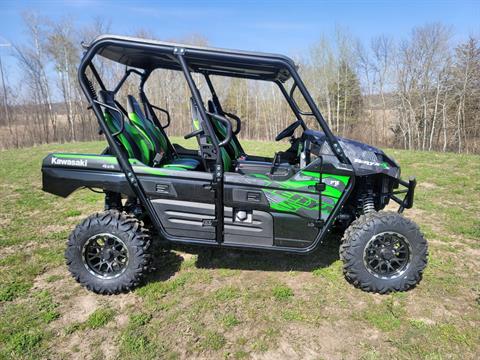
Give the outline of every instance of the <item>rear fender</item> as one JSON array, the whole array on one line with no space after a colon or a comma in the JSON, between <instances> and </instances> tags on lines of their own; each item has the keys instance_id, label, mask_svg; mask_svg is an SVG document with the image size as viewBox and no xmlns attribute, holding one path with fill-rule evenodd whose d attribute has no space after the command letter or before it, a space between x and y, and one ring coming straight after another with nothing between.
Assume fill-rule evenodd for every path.
<instances>
[{"instance_id":1,"label":"rear fender","mask_svg":"<svg viewBox=\"0 0 480 360\"><path fill-rule=\"evenodd\" d=\"M95 188L124 194L129 196L134 194L125 176L120 170L115 158L111 156L107 156L70 154L50 154L43 160L42 167L42 189L46 192L63 197L67 197L76 190L80 188Z\"/></svg>"},{"instance_id":2,"label":"rear fender","mask_svg":"<svg viewBox=\"0 0 480 360\"><path fill-rule=\"evenodd\" d=\"M76 190L80 188L95 188L113 192L120 193L130 196L134 195L123 173L117 173L105 171L94 171L73 169L51 168L42 168L43 191L63 197L67 197Z\"/></svg>"}]
</instances>

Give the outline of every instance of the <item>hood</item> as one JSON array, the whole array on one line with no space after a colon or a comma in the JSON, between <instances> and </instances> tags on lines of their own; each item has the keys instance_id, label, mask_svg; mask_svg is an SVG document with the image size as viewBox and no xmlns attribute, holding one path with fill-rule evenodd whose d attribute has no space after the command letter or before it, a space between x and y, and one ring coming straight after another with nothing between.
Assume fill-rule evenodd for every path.
<instances>
[{"instance_id":1,"label":"hood","mask_svg":"<svg viewBox=\"0 0 480 360\"><path fill-rule=\"evenodd\" d=\"M386 155L382 150L370 145L358 141L337 136L336 138L339 143L352 164L356 174L361 176L379 173L383 173L396 178L400 178L400 167L394 159ZM316 131L308 129L303 134L318 147L316 155L329 155L333 156L334 154L329 145L323 132Z\"/></svg>"}]
</instances>

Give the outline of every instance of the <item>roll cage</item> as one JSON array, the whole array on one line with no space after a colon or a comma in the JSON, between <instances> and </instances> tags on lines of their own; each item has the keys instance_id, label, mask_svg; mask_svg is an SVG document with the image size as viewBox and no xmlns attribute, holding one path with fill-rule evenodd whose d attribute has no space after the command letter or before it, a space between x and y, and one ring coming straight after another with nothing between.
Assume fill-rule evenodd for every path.
<instances>
[{"instance_id":1,"label":"roll cage","mask_svg":"<svg viewBox=\"0 0 480 360\"><path fill-rule=\"evenodd\" d=\"M340 144L332 133L298 73L293 60L282 55L209 48L109 35L97 37L91 44L82 44L86 51L80 63L78 77L82 89L99 122L100 129L105 135L111 153L117 158L120 168L124 173L133 192L145 207L153 223L158 227L161 222L157 213L148 198L128 158L115 140L115 136L123 130L123 125L117 133L112 133L105 121L101 107L121 112L98 100L92 82L86 75L89 68L101 90L107 90L93 63L93 59L98 55L130 67L112 92L117 93L130 74L135 73L141 77L139 91L143 102L146 98L143 87L154 69L167 69L181 71L184 75L205 128L206 134L210 139L217 155L213 174L212 189L215 193L215 218L212 222L218 239L223 239L224 223L223 191L224 167L220 154L221 148L231 139L231 130L223 141L219 141L204 105L202 98L191 73L199 73L204 76L212 96L212 100L220 110L221 106L210 78L211 75L217 75L275 82L305 131L307 127L301 115L309 115L315 118L323 131L334 154L341 163L351 165ZM301 112L293 97L294 88L298 88L311 112ZM289 93L283 84L290 78L294 79L292 88ZM153 117L159 127L164 128L157 120ZM169 115L167 111L167 118L167 127L169 123ZM162 111L166 110L155 107Z\"/></svg>"}]
</instances>

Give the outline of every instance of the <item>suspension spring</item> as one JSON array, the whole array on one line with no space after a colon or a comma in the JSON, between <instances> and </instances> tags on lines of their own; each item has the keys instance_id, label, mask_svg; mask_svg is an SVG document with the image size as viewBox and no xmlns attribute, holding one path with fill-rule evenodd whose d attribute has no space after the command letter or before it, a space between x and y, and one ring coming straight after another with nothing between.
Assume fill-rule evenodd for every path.
<instances>
[{"instance_id":1,"label":"suspension spring","mask_svg":"<svg viewBox=\"0 0 480 360\"><path fill-rule=\"evenodd\" d=\"M88 84L91 95L93 99L97 100L97 94L94 86L91 80L87 79Z\"/></svg>"},{"instance_id":2,"label":"suspension spring","mask_svg":"<svg viewBox=\"0 0 480 360\"><path fill-rule=\"evenodd\" d=\"M375 207L373 197L370 195L366 196L365 196L363 200L363 210L364 214L370 213L375 211Z\"/></svg>"}]
</instances>

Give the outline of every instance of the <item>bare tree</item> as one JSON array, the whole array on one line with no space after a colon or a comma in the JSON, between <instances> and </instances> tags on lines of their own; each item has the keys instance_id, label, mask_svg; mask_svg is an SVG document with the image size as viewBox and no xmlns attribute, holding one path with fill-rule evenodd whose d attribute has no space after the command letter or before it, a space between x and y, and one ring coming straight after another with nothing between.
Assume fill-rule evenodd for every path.
<instances>
[{"instance_id":1,"label":"bare tree","mask_svg":"<svg viewBox=\"0 0 480 360\"><path fill-rule=\"evenodd\" d=\"M74 36L73 24L71 19L66 18L60 22L50 24L51 29L49 35L46 47L46 51L53 61L58 77L59 88L62 95L63 101L66 107L68 127L69 127L69 136L67 139L73 141L77 140L75 128L75 120L74 102L76 101L74 88L76 83L74 82L76 69L79 61L78 48L75 44L79 41Z\"/></svg>"},{"instance_id":2,"label":"bare tree","mask_svg":"<svg viewBox=\"0 0 480 360\"><path fill-rule=\"evenodd\" d=\"M24 21L29 37L29 44L21 46L19 45L14 45L16 56L19 62L20 67L23 69L29 85L30 97L37 106L37 119L41 119L43 126L43 140L47 142L51 140L57 140L57 132L56 115L53 110L51 90L47 75L46 66L48 62L42 40L45 32L45 20L32 13L23 13ZM53 132L52 137L50 134L50 124Z\"/></svg>"},{"instance_id":3,"label":"bare tree","mask_svg":"<svg viewBox=\"0 0 480 360\"><path fill-rule=\"evenodd\" d=\"M387 136L387 114L386 91L391 83L387 80L391 78L392 62L392 58L394 50L393 40L384 35L373 38L371 42L372 58L372 64L376 86L376 93L380 94L382 105L382 122L381 130L382 128L381 138L386 142Z\"/></svg>"}]
</instances>

